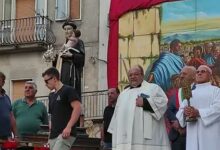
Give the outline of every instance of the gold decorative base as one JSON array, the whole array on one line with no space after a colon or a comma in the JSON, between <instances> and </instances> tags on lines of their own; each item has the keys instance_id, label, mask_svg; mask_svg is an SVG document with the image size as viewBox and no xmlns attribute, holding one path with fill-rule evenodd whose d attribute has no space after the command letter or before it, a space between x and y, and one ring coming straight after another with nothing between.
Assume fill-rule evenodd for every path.
<instances>
[{"instance_id":1,"label":"gold decorative base","mask_svg":"<svg viewBox=\"0 0 220 150\"><path fill-rule=\"evenodd\" d=\"M197 118L191 117L186 117L186 122L193 122L197 121Z\"/></svg>"}]
</instances>

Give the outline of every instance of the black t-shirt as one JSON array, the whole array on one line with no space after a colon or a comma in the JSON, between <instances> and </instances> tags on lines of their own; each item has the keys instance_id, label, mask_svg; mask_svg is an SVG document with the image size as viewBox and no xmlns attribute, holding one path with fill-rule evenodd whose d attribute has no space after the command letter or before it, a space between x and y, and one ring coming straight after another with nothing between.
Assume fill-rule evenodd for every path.
<instances>
[{"instance_id":1,"label":"black t-shirt","mask_svg":"<svg viewBox=\"0 0 220 150\"><path fill-rule=\"evenodd\" d=\"M62 132L65 128L69 121L70 120L73 108L71 106L71 102L77 100L79 101L79 97L75 89L67 85L63 85L61 89L56 92L53 92L49 94L49 112L51 115L51 128L50 137L48 138L52 139L58 137ZM76 136L76 128L75 124L72 128L71 135L72 136Z\"/></svg>"},{"instance_id":2,"label":"black t-shirt","mask_svg":"<svg viewBox=\"0 0 220 150\"><path fill-rule=\"evenodd\" d=\"M104 142L112 142L112 135L108 132L107 131L112 117L115 109L115 107L109 106L107 106L104 111L103 119L104 123Z\"/></svg>"}]
</instances>

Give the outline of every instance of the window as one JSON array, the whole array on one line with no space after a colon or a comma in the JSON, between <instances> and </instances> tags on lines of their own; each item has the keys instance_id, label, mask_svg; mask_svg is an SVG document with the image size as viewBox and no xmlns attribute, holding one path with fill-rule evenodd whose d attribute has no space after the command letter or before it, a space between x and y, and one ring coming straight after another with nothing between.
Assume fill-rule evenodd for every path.
<instances>
[{"instance_id":1,"label":"window","mask_svg":"<svg viewBox=\"0 0 220 150\"><path fill-rule=\"evenodd\" d=\"M44 24L45 22L44 21L46 20L43 20L43 16L47 16L47 0L37 0L35 6L36 4L35 8L36 12L35 10L36 14L35 13L36 20L36 24Z\"/></svg>"},{"instance_id":2,"label":"window","mask_svg":"<svg viewBox=\"0 0 220 150\"><path fill-rule=\"evenodd\" d=\"M12 16L12 7L13 3L12 0L4 0L3 6L4 4L3 11L3 16L4 22L3 20L1 28L0 31L1 29L0 42L3 43L9 43L7 42L11 41L11 34L12 20L11 22Z\"/></svg>"},{"instance_id":3,"label":"window","mask_svg":"<svg viewBox=\"0 0 220 150\"><path fill-rule=\"evenodd\" d=\"M4 20L10 20L11 18L11 10L12 4L12 0L5 0L4 3Z\"/></svg>"},{"instance_id":4,"label":"window","mask_svg":"<svg viewBox=\"0 0 220 150\"><path fill-rule=\"evenodd\" d=\"M47 16L47 0L37 0L36 3L36 9L35 7L36 11L36 16L40 15L41 16Z\"/></svg>"},{"instance_id":5,"label":"window","mask_svg":"<svg viewBox=\"0 0 220 150\"><path fill-rule=\"evenodd\" d=\"M32 36L35 33L39 33L33 37L38 37L42 40L45 36L45 27L42 25L46 25L45 20L42 16L47 16L47 0L4 0L3 3L4 7L3 8L3 20L4 18L2 29L1 27L2 32L0 35L0 42L7 43L11 42L12 41L16 38L16 39L20 39L19 36L24 35L28 36ZM22 22L21 18L29 18ZM31 28L35 26L35 29ZM34 19L33 17L35 17L35 21ZM18 19L16 20L13 19Z\"/></svg>"},{"instance_id":6,"label":"window","mask_svg":"<svg viewBox=\"0 0 220 150\"><path fill-rule=\"evenodd\" d=\"M56 0L56 15L55 13L56 17L55 15L56 20L64 20L68 18L69 18L69 6L68 8L69 4L69 0Z\"/></svg>"},{"instance_id":7,"label":"window","mask_svg":"<svg viewBox=\"0 0 220 150\"><path fill-rule=\"evenodd\" d=\"M55 16L56 20L60 20L73 19L77 19L77 20L81 19L81 0L56 0L56 12Z\"/></svg>"}]
</instances>

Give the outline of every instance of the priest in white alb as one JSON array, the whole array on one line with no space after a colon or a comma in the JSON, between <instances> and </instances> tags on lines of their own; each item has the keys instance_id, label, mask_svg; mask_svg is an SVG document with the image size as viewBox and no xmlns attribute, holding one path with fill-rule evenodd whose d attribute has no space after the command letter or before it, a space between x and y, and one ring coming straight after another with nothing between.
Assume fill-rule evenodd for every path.
<instances>
[{"instance_id":1,"label":"priest in white alb","mask_svg":"<svg viewBox=\"0 0 220 150\"><path fill-rule=\"evenodd\" d=\"M196 78L196 86L192 92L192 96L190 99L190 108L188 105L186 100L184 100L180 107L180 108L176 115L182 127L186 126L187 128L186 146L186 150L220 150L220 141L219 143L220 135L220 88L213 86L210 82L212 74L212 70L206 65L202 65L197 69ZM186 122L186 117L197 118L197 121L191 122Z\"/></svg>"},{"instance_id":2,"label":"priest in white alb","mask_svg":"<svg viewBox=\"0 0 220 150\"><path fill-rule=\"evenodd\" d=\"M112 144L113 150L170 150L169 140L168 139L165 126L164 117L163 117L167 107L167 97L163 91L158 85L149 83L143 80L144 76L143 68L139 65L131 68L128 72L129 86L119 95L113 116L109 127L108 132L112 133Z\"/></svg>"}]
</instances>

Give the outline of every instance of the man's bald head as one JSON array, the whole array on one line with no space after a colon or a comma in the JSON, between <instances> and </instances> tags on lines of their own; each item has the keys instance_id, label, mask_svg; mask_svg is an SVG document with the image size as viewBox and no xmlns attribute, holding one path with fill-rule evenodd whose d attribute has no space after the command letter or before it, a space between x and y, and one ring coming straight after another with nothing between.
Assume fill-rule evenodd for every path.
<instances>
[{"instance_id":1,"label":"man's bald head","mask_svg":"<svg viewBox=\"0 0 220 150\"><path fill-rule=\"evenodd\" d=\"M181 71L180 74L180 80L184 82L185 81L189 81L187 82L193 83L195 81L196 73L196 68L193 66L184 66Z\"/></svg>"},{"instance_id":2,"label":"man's bald head","mask_svg":"<svg viewBox=\"0 0 220 150\"><path fill-rule=\"evenodd\" d=\"M128 72L128 77L130 86L135 87L139 86L143 81L144 79L144 73L143 69L140 65L136 65L131 68L130 69Z\"/></svg>"}]
</instances>

